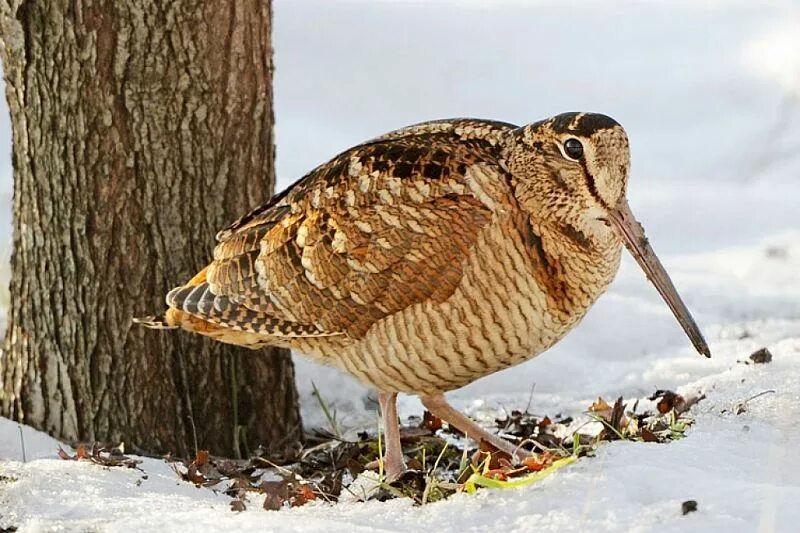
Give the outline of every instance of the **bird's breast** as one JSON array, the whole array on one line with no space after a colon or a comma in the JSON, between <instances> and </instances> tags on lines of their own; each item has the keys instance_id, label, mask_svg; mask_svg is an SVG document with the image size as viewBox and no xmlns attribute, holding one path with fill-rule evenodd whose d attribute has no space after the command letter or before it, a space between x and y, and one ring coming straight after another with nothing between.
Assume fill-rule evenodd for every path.
<instances>
[{"instance_id":1,"label":"bird's breast","mask_svg":"<svg viewBox=\"0 0 800 533\"><path fill-rule=\"evenodd\" d=\"M519 219L510 215L498 217L483 230L465 262L462 280L451 296L441 303L421 302L380 320L360 339L335 347L312 347L319 357L353 374L361 380L381 390L425 394L456 389L484 376L516 364L539 354L558 340L578 322L612 279L619 263L619 254L571 254L559 249L555 236L537 233Z\"/></svg>"}]
</instances>

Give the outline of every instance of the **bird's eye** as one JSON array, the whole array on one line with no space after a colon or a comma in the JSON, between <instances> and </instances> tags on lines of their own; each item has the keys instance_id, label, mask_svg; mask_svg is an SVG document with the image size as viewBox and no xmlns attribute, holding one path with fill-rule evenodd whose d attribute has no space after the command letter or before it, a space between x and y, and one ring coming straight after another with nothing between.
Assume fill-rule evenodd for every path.
<instances>
[{"instance_id":1,"label":"bird's eye","mask_svg":"<svg viewBox=\"0 0 800 533\"><path fill-rule=\"evenodd\" d=\"M578 160L582 157L584 152L582 143L578 139L574 138L568 138L564 143L564 152L570 159Z\"/></svg>"}]
</instances>

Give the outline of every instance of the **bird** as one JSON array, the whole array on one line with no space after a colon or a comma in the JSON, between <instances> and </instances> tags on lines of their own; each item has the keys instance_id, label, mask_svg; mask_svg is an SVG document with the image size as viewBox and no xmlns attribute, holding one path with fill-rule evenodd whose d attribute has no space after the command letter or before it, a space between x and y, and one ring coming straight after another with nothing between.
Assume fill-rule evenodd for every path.
<instances>
[{"instance_id":1,"label":"bird","mask_svg":"<svg viewBox=\"0 0 800 533\"><path fill-rule=\"evenodd\" d=\"M572 330L615 278L625 246L654 285L700 354L711 357L710 349L630 209L626 197L630 166L628 134L616 120L600 113L568 112L522 126L492 120L460 118L429 121L395 130L342 152L218 233L212 262L186 283L168 292L164 315L137 320L150 328L180 328L224 342L256 349L267 346L285 347L345 371L377 391L385 435L384 472L391 481L405 473L396 402L398 393L417 395L428 411L470 437L521 460L527 452L481 427L448 404L445 393L541 354Z\"/></svg>"}]
</instances>

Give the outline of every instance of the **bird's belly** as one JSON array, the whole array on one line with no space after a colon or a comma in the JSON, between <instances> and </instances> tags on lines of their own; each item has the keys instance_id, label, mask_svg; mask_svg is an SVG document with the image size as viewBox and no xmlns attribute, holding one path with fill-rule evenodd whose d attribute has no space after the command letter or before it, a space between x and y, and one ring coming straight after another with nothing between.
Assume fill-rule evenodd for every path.
<instances>
[{"instance_id":1,"label":"bird's belly","mask_svg":"<svg viewBox=\"0 0 800 533\"><path fill-rule=\"evenodd\" d=\"M539 354L558 340L584 315L589 303L572 309L568 316L551 310L545 293L532 274L533 266L529 252L520 239L510 238L508 229L498 224L490 226L481 236L473 249L465 266L462 282L446 301L438 303L428 301L417 304L377 322L362 339L340 347L329 361L353 374L361 380L381 390L425 394L456 389L484 376L516 364Z\"/></svg>"}]
</instances>

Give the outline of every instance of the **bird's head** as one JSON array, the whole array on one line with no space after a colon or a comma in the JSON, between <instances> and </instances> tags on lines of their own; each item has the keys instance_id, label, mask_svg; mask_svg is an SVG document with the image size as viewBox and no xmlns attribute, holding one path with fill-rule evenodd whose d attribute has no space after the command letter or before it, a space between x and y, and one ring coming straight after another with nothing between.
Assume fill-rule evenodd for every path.
<instances>
[{"instance_id":1,"label":"bird's head","mask_svg":"<svg viewBox=\"0 0 800 533\"><path fill-rule=\"evenodd\" d=\"M513 130L509 138L504 158L514 181L515 194L521 207L530 214L531 219L557 228L570 238L578 239L588 246L602 247L623 242L675 315L697 350L703 355L710 356L710 351L699 329L650 245L641 226L633 215L628 205L626 194L630 165L630 153L627 135L621 125L606 115L590 113L566 113Z\"/></svg>"},{"instance_id":2,"label":"bird's head","mask_svg":"<svg viewBox=\"0 0 800 533\"><path fill-rule=\"evenodd\" d=\"M608 218L608 212L625 197L630 163L628 140L624 129L614 120L604 115L587 113L565 113L515 130L506 158L509 168L516 179L516 194L523 208L529 211L533 216L568 225L594 241L602 242L611 236L604 221Z\"/></svg>"}]
</instances>

